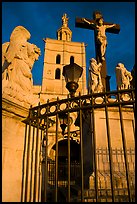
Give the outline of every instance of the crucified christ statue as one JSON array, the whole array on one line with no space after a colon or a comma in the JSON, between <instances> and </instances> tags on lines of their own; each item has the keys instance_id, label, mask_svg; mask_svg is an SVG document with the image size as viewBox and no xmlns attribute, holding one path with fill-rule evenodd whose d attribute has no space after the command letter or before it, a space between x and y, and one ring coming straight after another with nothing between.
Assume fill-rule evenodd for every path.
<instances>
[{"instance_id":1,"label":"crucified christ statue","mask_svg":"<svg viewBox=\"0 0 137 204\"><path fill-rule=\"evenodd\" d=\"M120 30L120 25L118 24L104 22L103 16L102 15L99 11L95 11L93 14L93 19L81 18L76 18L75 26L80 28L84 28L92 30L94 30L95 38L95 47L96 59L97 63L102 63L101 74L102 81L104 89L105 90L109 91L110 89L109 81L110 77L107 75L106 62L106 55L107 39L106 34L107 32L110 33L118 34Z\"/></svg>"},{"instance_id":2,"label":"crucified christ statue","mask_svg":"<svg viewBox=\"0 0 137 204\"><path fill-rule=\"evenodd\" d=\"M100 49L101 59L104 60L105 60L105 55L107 44L107 38L105 32L107 28L111 28L115 26L116 26L116 24L108 25L104 25L104 21L102 17L99 19L98 19L96 23L91 22L87 20L84 18L82 18L82 20L90 25L92 25L94 27L96 34L97 43L100 45Z\"/></svg>"}]
</instances>

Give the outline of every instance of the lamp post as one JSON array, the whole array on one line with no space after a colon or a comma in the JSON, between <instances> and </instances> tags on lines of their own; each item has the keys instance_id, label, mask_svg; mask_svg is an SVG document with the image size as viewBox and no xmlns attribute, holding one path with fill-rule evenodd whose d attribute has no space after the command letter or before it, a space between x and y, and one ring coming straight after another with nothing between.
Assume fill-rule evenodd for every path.
<instances>
[{"instance_id":1,"label":"lamp post","mask_svg":"<svg viewBox=\"0 0 137 204\"><path fill-rule=\"evenodd\" d=\"M60 126L62 130L62 134L64 137L65 130L67 126L67 125L71 125L73 122L73 121L72 117L69 117L69 122L68 119L68 114L66 113L59 113L59 116Z\"/></svg>"},{"instance_id":2,"label":"lamp post","mask_svg":"<svg viewBox=\"0 0 137 204\"><path fill-rule=\"evenodd\" d=\"M65 113L61 113L59 114L60 126L62 130L62 134L63 136L68 123L68 115Z\"/></svg>"},{"instance_id":3,"label":"lamp post","mask_svg":"<svg viewBox=\"0 0 137 204\"><path fill-rule=\"evenodd\" d=\"M78 87L78 81L82 74L83 70L84 69L77 64L75 63L70 63L69 65L65 65L63 68L63 75L65 78L66 83L66 87L69 91L70 92L70 96L73 97L75 96L75 93Z\"/></svg>"}]
</instances>

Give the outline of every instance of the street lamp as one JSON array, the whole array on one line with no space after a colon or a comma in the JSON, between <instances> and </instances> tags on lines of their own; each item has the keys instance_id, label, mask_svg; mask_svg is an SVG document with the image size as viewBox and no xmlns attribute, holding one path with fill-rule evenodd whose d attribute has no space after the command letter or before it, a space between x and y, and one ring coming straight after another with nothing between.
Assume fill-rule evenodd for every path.
<instances>
[{"instance_id":1,"label":"street lamp","mask_svg":"<svg viewBox=\"0 0 137 204\"><path fill-rule=\"evenodd\" d=\"M71 118L70 116L68 121L68 114L66 113L59 113L59 116L60 126L62 130L62 135L64 135L65 130L67 126L67 125L71 125L73 122L72 116Z\"/></svg>"},{"instance_id":2,"label":"street lamp","mask_svg":"<svg viewBox=\"0 0 137 204\"><path fill-rule=\"evenodd\" d=\"M82 74L83 70L84 69L77 64L75 63L70 63L69 65L65 65L63 68L63 75L65 78L66 83L66 87L69 91L70 92L70 96L73 97L75 96L75 93L78 87L78 81Z\"/></svg>"},{"instance_id":3,"label":"street lamp","mask_svg":"<svg viewBox=\"0 0 137 204\"><path fill-rule=\"evenodd\" d=\"M60 126L62 130L62 134L63 136L68 123L68 115L65 113L59 113Z\"/></svg>"}]
</instances>

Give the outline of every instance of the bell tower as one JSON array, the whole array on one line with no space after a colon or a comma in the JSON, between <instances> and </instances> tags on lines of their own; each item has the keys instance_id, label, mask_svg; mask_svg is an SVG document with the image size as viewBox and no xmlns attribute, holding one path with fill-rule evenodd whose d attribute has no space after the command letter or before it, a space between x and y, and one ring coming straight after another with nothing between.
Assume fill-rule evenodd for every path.
<instances>
[{"instance_id":1,"label":"bell tower","mask_svg":"<svg viewBox=\"0 0 137 204\"><path fill-rule=\"evenodd\" d=\"M78 85L79 83L79 89L78 87L77 92L81 92L82 95L87 94L86 81L86 65L85 50L85 46L84 42L80 43L81 42L72 42L72 32L69 28L68 25L68 21L67 14L62 15L62 25L57 31L57 39L51 39L49 38L43 39L45 43L44 64L43 73L42 84L41 93L40 95L41 101L45 101L45 97L47 99L55 98L58 96L60 99L65 97L69 93L66 87L66 84L65 79L62 73L63 73L63 67L73 62L77 64L83 68L83 73L79 80Z\"/></svg>"}]
</instances>

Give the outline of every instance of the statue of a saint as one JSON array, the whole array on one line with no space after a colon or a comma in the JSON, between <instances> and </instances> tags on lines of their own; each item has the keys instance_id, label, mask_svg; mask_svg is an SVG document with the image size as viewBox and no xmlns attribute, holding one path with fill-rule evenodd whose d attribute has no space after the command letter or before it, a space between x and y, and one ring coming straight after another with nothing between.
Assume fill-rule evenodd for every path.
<instances>
[{"instance_id":1,"label":"statue of a saint","mask_svg":"<svg viewBox=\"0 0 137 204\"><path fill-rule=\"evenodd\" d=\"M2 65L3 63L2 72L2 93L5 94L9 95L9 96L17 99L20 101L24 101L30 103L34 100L32 92L33 84L32 74L31 71L35 61L39 59L40 53L40 49L35 45L28 42L26 41L31 38L29 37L31 36L28 30L22 26L17 26L13 31L10 37L10 42L8 43L4 43L2 47L2 52L3 56L2 57L3 60Z\"/></svg>"},{"instance_id":2,"label":"statue of a saint","mask_svg":"<svg viewBox=\"0 0 137 204\"><path fill-rule=\"evenodd\" d=\"M94 26L97 38L97 42L100 46L101 59L104 60L105 60L105 55L107 44L107 39L106 34L105 32L107 28L110 28L116 26L116 24L108 25L104 25L104 21L102 17L100 18L96 21L96 23L91 22L87 20L84 18L82 18L82 20L90 25Z\"/></svg>"},{"instance_id":3,"label":"statue of a saint","mask_svg":"<svg viewBox=\"0 0 137 204\"><path fill-rule=\"evenodd\" d=\"M130 82L132 79L131 71L130 73L125 67L123 63L118 63L115 70L116 72L117 87L119 89L129 89L130 87Z\"/></svg>"},{"instance_id":4,"label":"statue of a saint","mask_svg":"<svg viewBox=\"0 0 137 204\"><path fill-rule=\"evenodd\" d=\"M62 23L64 27L68 27L68 19L70 18L67 18L67 14L65 14L67 13L63 14L62 19Z\"/></svg>"},{"instance_id":5,"label":"statue of a saint","mask_svg":"<svg viewBox=\"0 0 137 204\"><path fill-rule=\"evenodd\" d=\"M102 65L100 62L98 65L96 59L92 58L90 60L90 65L89 69L90 75L90 79L91 89L92 93L98 92L98 93L103 91L103 86L101 78L101 72L100 74Z\"/></svg>"}]
</instances>

